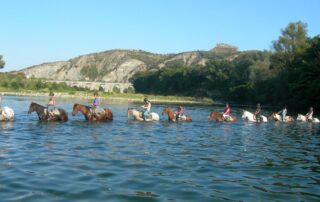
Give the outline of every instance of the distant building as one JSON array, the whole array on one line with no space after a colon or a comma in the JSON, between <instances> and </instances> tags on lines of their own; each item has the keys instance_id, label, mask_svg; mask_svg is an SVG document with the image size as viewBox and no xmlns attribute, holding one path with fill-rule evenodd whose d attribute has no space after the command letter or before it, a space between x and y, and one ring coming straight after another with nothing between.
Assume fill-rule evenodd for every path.
<instances>
[{"instance_id":1,"label":"distant building","mask_svg":"<svg viewBox=\"0 0 320 202\"><path fill-rule=\"evenodd\" d=\"M223 43L219 43L212 49L211 50L211 51L219 53L237 52L238 51L238 47Z\"/></svg>"}]
</instances>

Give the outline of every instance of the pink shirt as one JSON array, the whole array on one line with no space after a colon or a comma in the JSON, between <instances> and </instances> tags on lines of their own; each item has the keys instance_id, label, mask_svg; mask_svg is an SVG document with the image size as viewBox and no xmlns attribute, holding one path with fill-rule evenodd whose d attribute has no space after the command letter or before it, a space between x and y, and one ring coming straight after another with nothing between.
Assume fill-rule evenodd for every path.
<instances>
[{"instance_id":1,"label":"pink shirt","mask_svg":"<svg viewBox=\"0 0 320 202\"><path fill-rule=\"evenodd\" d=\"M231 110L230 107L226 107L224 113L226 115L230 115Z\"/></svg>"},{"instance_id":2,"label":"pink shirt","mask_svg":"<svg viewBox=\"0 0 320 202\"><path fill-rule=\"evenodd\" d=\"M177 114L183 114L183 109L180 105L178 108Z\"/></svg>"}]
</instances>

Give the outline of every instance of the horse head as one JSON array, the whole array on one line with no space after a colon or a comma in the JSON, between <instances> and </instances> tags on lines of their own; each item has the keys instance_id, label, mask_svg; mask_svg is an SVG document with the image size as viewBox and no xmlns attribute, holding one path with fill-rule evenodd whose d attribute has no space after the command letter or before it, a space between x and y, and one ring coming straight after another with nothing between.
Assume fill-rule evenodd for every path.
<instances>
[{"instance_id":1,"label":"horse head","mask_svg":"<svg viewBox=\"0 0 320 202\"><path fill-rule=\"evenodd\" d=\"M254 115L248 111L244 110L243 109L242 118L243 119L247 121L251 120L251 118L253 122L253 117Z\"/></svg>"},{"instance_id":2,"label":"horse head","mask_svg":"<svg viewBox=\"0 0 320 202\"><path fill-rule=\"evenodd\" d=\"M128 108L127 115L128 117L132 115L132 111L133 109L132 108Z\"/></svg>"},{"instance_id":3,"label":"horse head","mask_svg":"<svg viewBox=\"0 0 320 202\"><path fill-rule=\"evenodd\" d=\"M298 121L302 121L305 122L306 121L306 117L300 114L299 113L296 120Z\"/></svg>"},{"instance_id":4,"label":"horse head","mask_svg":"<svg viewBox=\"0 0 320 202\"><path fill-rule=\"evenodd\" d=\"M246 119L248 116L248 112L244 110L243 109L242 118L242 119Z\"/></svg>"},{"instance_id":5,"label":"horse head","mask_svg":"<svg viewBox=\"0 0 320 202\"><path fill-rule=\"evenodd\" d=\"M215 115L216 117L216 112L211 112L209 116L208 117L208 121L210 121L214 118L216 118Z\"/></svg>"},{"instance_id":6,"label":"horse head","mask_svg":"<svg viewBox=\"0 0 320 202\"><path fill-rule=\"evenodd\" d=\"M166 114L164 113L169 114L170 111L173 111L167 106L165 106L162 112L162 115Z\"/></svg>"},{"instance_id":7,"label":"horse head","mask_svg":"<svg viewBox=\"0 0 320 202\"><path fill-rule=\"evenodd\" d=\"M29 114L35 111L35 107L36 103L32 102L29 107L28 114Z\"/></svg>"},{"instance_id":8,"label":"horse head","mask_svg":"<svg viewBox=\"0 0 320 202\"><path fill-rule=\"evenodd\" d=\"M274 112L270 114L272 115L269 116L269 120L280 121L282 120L280 115Z\"/></svg>"},{"instance_id":9,"label":"horse head","mask_svg":"<svg viewBox=\"0 0 320 202\"><path fill-rule=\"evenodd\" d=\"M212 119L211 115L213 114L211 112L210 115L209 114L208 118L209 123Z\"/></svg>"},{"instance_id":10,"label":"horse head","mask_svg":"<svg viewBox=\"0 0 320 202\"><path fill-rule=\"evenodd\" d=\"M80 105L78 104L74 104L72 112L72 115L75 116L80 110Z\"/></svg>"}]
</instances>

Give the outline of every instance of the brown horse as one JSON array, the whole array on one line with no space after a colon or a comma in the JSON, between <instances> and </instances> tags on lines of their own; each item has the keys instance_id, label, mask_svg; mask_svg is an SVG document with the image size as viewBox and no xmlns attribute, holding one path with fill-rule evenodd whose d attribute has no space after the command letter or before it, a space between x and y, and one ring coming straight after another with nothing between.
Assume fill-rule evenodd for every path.
<instances>
[{"instance_id":1,"label":"brown horse","mask_svg":"<svg viewBox=\"0 0 320 202\"><path fill-rule=\"evenodd\" d=\"M177 121L184 121L188 122L192 121L192 116L188 115L183 115L177 119L176 116L176 115L172 110L170 107L165 107L162 112L162 116L165 112L168 116L168 121L172 122Z\"/></svg>"},{"instance_id":2,"label":"brown horse","mask_svg":"<svg viewBox=\"0 0 320 202\"><path fill-rule=\"evenodd\" d=\"M224 122L222 121L229 122L234 122L236 121L236 117L232 116L230 116L227 118L226 119L224 118L222 113L215 112L211 112L209 116L208 117L208 121L212 121L210 120L215 119L217 123L218 122Z\"/></svg>"},{"instance_id":3,"label":"brown horse","mask_svg":"<svg viewBox=\"0 0 320 202\"><path fill-rule=\"evenodd\" d=\"M28 114L29 114L35 111L37 113L39 120L44 121L66 121L68 120L68 116L65 110L60 108L56 109L52 112L48 113L47 108L39 104L32 102L30 105L28 112Z\"/></svg>"},{"instance_id":4,"label":"brown horse","mask_svg":"<svg viewBox=\"0 0 320 202\"><path fill-rule=\"evenodd\" d=\"M72 114L74 117L78 112L82 112L86 120L91 121L112 121L113 119L113 114L111 110L106 108L106 109L102 110L105 112L103 113L94 113L92 112L92 108L89 106L87 106L79 104L74 104Z\"/></svg>"},{"instance_id":5,"label":"brown horse","mask_svg":"<svg viewBox=\"0 0 320 202\"><path fill-rule=\"evenodd\" d=\"M282 117L283 116L281 116L277 113L273 112L269 117L269 120L278 121L283 122ZM294 120L294 118L290 116L286 116L285 119L284 123L285 122L293 122Z\"/></svg>"}]
</instances>

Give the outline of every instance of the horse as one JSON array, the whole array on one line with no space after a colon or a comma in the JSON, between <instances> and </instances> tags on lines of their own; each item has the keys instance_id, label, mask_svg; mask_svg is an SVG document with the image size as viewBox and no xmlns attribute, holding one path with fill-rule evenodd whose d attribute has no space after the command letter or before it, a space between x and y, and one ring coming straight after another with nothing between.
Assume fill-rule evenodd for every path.
<instances>
[{"instance_id":1,"label":"horse","mask_svg":"<svg viewBox=\"0 0 320 202\"><path fill-rule=\"evenodd\" d=\"M188 122L192 121L192 116L188 115L183 115L181 116L177 119L176 115L172 110L170 107L165 107L162 112L162 116L163 115L166 113L168 116L168 121L171 122L180 121L184 121Z\"/></svg>"},{"instance_id":2,"label":"horse","mask_svg":"<svg viewBox=\"0 0 320 202\"><path fill-rule=\"evenodd\" d=\"M107 108L103 109L103 113L98 113L100 112L93 113L92 108L92 107L84 105L78 104L74 104L72 114L74 116L79 112L81 112L84 116L86 120L91 122L92 121L112 121L113 119L113 114L111 110Z\"/></svg>"},{"instance_id":3,"label":"horse","mask_svg":"<svg viewBox=\"0 0 320 202\"><path fill-rule=\"evenodd\" d=\"M283 122L282 117L278 114L274 112L269 116L269 120L278 121ZM285 122L293 122L294 120L295 119L291 116L286 116L285 119L284 123Z\"/></svg>"},{"instance_id":4,"label":"horse","mask_svg":"<svg viewBox=\"0 0 320 202\"><path fill-rule=\"evenodd\" d=\"M13 121L14 119L14 112L12 108L5 106L1 108L0 109L0 121Z\"/></svg>"},{"instance_id":5,"label":"horse","mask_svg":"<svg viewBox=\"0 0 320 202\"><path fill-rule=\"evenodd\" d=\"M251 113L245 110L244 110L242 115L242 119L243 119L250 122L257 122L256 118L255 118L254 114ZM268 122L268 121L267 117L266 117L262 115L261 116L260 122Z\"/></svg>"},{"instance_id":6,"label":"horse","mask_svg":"<svg viewBox=\"0 0 320 202\"><path fill-rule=\"evenodd\" d=\"M141 112L135 109L129 108L128 109L127 114L129 118L130 115L134 117L135 120L142 121L159 121L159 119L160 119L158 114L153 112L151 112L149 116L145 117L145 119L142 118L142 112Z\"/></svg>"},{"instance_id":7,"label":"horse","mask_svg":"<svg viewBox=\"0 0 320 202\"><path fill-rule=\"evenodd\" d=\"M224 118L222 113L216 112L211 112L209 116L208 117L208 121L212 121L210 120L215 119L217 123L218 122L224 122L222 121L229 122L234 122L236 121L236 117L232 116L228 116Z\"/></svg>"},{"instance_id":8,"label":"horse","mask_svg":"<svg viewBox=\"0 0 320 202\"><path fill-rule=\"evenodd\" d=\"M35 111L37 114L40 121L68 121L68 117L67 113L64 109L58 108L59 109L55 109L51 112L48 112L47 107L45 107L39 104L32 102L30 105L28 112L28 114L30 114Z\"/></svg>"},{"instance_id":9,"label":"horse","mask_svg":"<svg viewBox=\"0 0 320 202\"><path fill-rule=\"evenodd\" d=\"M303 114L298 114L296 121L297 120L298 121L307 122L308 121L306 116L302 115ZM313 118L312 121L312 123L319 123L320 121L318 118Z\"/></svg>"}]
</instances>

